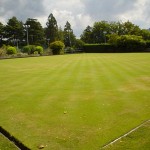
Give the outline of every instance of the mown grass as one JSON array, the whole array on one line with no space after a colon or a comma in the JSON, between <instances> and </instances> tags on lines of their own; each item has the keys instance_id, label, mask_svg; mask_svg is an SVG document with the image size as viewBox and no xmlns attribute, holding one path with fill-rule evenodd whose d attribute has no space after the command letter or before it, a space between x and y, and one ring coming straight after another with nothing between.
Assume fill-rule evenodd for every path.
<instances>
[{"instance_id":1,"label":"mown grass","mask_svg":"<svg viewBox=\"0 0 150 150\"><path fill-rule=\"evenodd\" d=\"M104 150L128 150L126 149L135 150L149 150L150 148L150 122L148 122L142 126L138 129L125 137L111 145L105 148L102 149Z\"/></svg>"},{"instance_id":2,"label":"mown grass","mask_svg":"<svg viewBox=\"0 0 150 150\"><path fill-rule=\"evenodd\" d=\"M46 149L60 150L72 149L85 150L98 149L110 141L127 132L138 125L142 122L150 118L150 104L149 100L150 94L150 54L144 53L132 53L128 54L82 54L58 56L33 58L16 59L0 61L0 103L1 107L0 112L0 125L24 143L27 146L32 149L37 149L38 145L43 144Z\"/></svg>"},{"instance_id":3,"label":"mown grass","mask_svg":"<svg viewBox=\"0 0 150 150\"><path fill-rule=\"evenodd\" d=\"M0 135L0 150L18 150L18 148L11 142L1 134Z\"/></svg>"}]
</instances>

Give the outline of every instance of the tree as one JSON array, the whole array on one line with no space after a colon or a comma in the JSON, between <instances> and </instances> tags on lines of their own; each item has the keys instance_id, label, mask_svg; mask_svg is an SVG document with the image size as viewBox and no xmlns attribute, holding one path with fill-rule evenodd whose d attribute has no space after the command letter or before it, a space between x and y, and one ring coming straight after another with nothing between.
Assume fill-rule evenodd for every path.
<instances>
[{"instance_id":1,"label":"tree","mask_svg":"<svg viewBox=\"0 0 150 150\"><path fill-rule=\"evenodd\" d=\"M5 31L5 35L8 40L8 43L14 45L15 47L18 43L19 40L21 42L23 39L24 34L22 33L24 32L23 29L23 23L19 21L18 21L16 17L11 17L13 18L9 19L7 24L4 29Z\"/></svg>"},{"instance_id":2,"label":"tree","mask_svg":"<svg viewBox=\"0 0 150 150\"><path fill-rule=\"evenodd\" d=\"M63 42L64 40L64 33L61 27L59 27L58 32L58 40Z\"/></svg>"},{"instance_id":3,"label":"tree","mask_svg":"<svg viewBox=\"0 0 150 150\"><path fill-rule=\"evenodd\" d=\"M71 27L71 24L67 21L65 26L64 29L64 42L66 47L71 47L75 45L75 40L76 40L75 36Z\"/></svg>"},{"instance_id":4,"label":"tree","mask_svg":"<svg viewBox=\"0 0 150 150\"><path fill-rule=\"evenodd\" d=\"M4 45L3 44L3 40L2 42L3 39L4 33L4 26L0 21L0 46Z\"/></svg>"},{"instance_id":5,"label":"tree","mask_svg":"<svg viewBox=\"0 0 150 150\"><path fill-rule=\"evenodd\" d=\"M80 36L82 41L84 41L86 43L93 43L93 38L92 27L88 26L87 26L85 30L84 30L82 35Z\"/></svg>"},{"instance_id":6,"label":"tree","mask_svg":"<svg viewBox=\"0 0 150 150\"><path fill-rule=\"evenodd\" d=\"M45 42L44 37L44 30L41 25L40 22L37 21L37 19L28 18L25 24L28 25L29 25L28 31L28 39L30 44L33 45L41 45ZM27 35L27 32L25 32L26 33Z\"/></svg>"},{"instance_id":7,"label":"tree","mask_svg":"<svg viewBox=\"0 0 150 150\"><path fill-rule=\"evenodd\" d=\"M58 27L57 22L55 18L52 13L51 13L48 18L47 23L46 22L47 27L45 31L46 33L46 39L49 40L50 43L56 41L58 38Z\"/></svg>"},{"instance_id":8,"label":"tree","mask_svg":"<svg viewBox=\"0 0 150 150\"><path fill-rule=\"evenodd\" d=\"M94 41L92 42L97 43L105 43L106 41L106 35L110 33L110 26L108 22L106 21L103 21L99 22L95 22L92 30L93 34Z\"/></svg>"},{"instance_id":9,"label":"tree","mask_svg":"<svg viewBox=\"0 0 150 150\"><path fill-rule=\"evenodd\" d=\"M136 25L135 25L129 21L128 21L124 23L123 24L123 32L124 30L123 35L135 35L139 36L141 32L141 29Z\"/></svg>"}]
</instances>

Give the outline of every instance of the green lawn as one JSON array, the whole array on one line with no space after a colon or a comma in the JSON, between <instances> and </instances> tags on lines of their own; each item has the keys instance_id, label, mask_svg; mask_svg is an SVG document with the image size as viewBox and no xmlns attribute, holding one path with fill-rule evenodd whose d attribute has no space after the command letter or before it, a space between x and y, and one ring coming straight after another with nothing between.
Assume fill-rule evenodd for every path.
<instances>
[{"instance_id":1,"label":"green lawn","mask_svg":"<svg viewBox=\"0 0 150 150\"><path fill-rule=\"evenodd\" d=\"M43 149L62 150L97 150L107 143L126 133L146 120L150 119L150 104L149 100L150 96L150 53L126 53L124 54L81 54L45 57L3 60L0 61L0 125L27 146L32 149L36 149L41 143L46 147Z\"/></svg>"},{"instance_id":2,"label":"green lawn","mask_svg":"<svg viewBox=\"0 0 150 150\"><path fill-rule=\"evenodd\" d=\"M135 131L125 137L124 137L120 140L111 145L108 146L108 147L101 149L104 150L149 150L150 148L150 122L148 122L141 127Z\"/></svg>"},{"instance_id":3,"label":"green lawn","mask_svg":"<svg viewBox=\"0 0 150 150\"><path fill-rule=\"evenodd\" d=\"M18 150L18 148L11 142L1 134L0 135L0 150Z\"/></svg>"}]
</instances>

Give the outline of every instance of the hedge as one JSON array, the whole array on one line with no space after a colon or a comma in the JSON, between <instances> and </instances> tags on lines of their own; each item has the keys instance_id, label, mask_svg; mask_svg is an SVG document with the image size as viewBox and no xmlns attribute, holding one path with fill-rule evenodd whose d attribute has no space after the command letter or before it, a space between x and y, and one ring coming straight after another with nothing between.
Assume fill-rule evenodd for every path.
<instances>
[{"instance_id":1,"label":"hedge","mask_svg":"<svg viewBox=\"0 0 150 150\"><path fill-rule=\"evenodd\" d=\"M83 47L83 51L87 53L111 53L116 52L116 49L113 45L109 44L85 44Z\"/></svg>"}]
</instances>

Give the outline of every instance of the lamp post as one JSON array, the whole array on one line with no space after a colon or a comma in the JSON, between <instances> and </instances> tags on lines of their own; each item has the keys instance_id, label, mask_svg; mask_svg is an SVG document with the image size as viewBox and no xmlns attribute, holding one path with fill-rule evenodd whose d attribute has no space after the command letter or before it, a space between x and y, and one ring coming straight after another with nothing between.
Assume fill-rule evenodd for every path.
<instances>
[{"instance_id":1,"label":"lamp post","mask_svg":"<svg viewBox=\"0 0 150 150\"><path fill-rule=\"evenodd\" d=\"M28 30L30 27L30 25L25 24L24 27L27 33L27 45L29 45L28 34Z\"/></svg>"}]
</instances>

